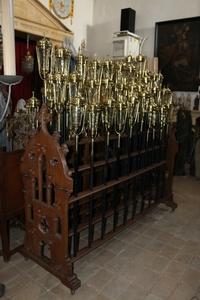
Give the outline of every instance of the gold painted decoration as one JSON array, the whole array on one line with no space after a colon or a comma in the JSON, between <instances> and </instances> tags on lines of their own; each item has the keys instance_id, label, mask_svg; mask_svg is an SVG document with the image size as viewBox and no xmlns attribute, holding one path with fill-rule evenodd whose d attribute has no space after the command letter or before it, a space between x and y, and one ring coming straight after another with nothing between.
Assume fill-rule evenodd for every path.
<instances>
[{"instance_id":1,"label":"gold painted decoration","mask_svg":"<svg viewBox=\"0 0 200 300\"><path fill-rule=\"evenodd\" d=\"M49 5L50 9L52 9L56 16L62 19L69 18L69 17L72 18L74 13L74 0L49 0Z\"/></svg>"}]
</instances>

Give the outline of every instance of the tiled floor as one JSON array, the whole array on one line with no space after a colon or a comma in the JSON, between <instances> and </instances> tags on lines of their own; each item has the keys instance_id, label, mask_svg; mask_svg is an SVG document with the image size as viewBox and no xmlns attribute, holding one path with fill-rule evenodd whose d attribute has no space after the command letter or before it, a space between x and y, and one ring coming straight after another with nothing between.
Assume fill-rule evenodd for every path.
<instances>
[{"instance_id":1,"label":"tiled floor","mask_svg":"<svg viewBox=\"0 0 200 300\"><path fill-rule=\"evenodd\" d=\"M82 300L159 300L167 299L174 300L183 300L200 299L200 181L186 177L177 177L174 181L174 197L179 206L173 214L167 206L161 205L152 213L135 225L130 227L105 244L75 264L75 269L82 282L82 287L72 296L67 288L60 283L56 278L30 260L26 260L19 254L14 255L7 265L0 257L0 282L6 283L6 297L0 299L27 300L59 300L63 299Z\"/></svg>"}]
</instances>

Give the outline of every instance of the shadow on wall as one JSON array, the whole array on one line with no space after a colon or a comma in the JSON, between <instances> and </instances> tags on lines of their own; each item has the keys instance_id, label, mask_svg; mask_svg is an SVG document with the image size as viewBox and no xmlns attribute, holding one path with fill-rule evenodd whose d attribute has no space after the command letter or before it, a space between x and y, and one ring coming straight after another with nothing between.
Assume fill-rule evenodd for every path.
<instances>
[{"instance_id":1,"label":"shadow on wall","mask_svg":"<svg viewBox=\"0 0 200 300\"><path fill-rule=\"evenodd\" d=\"M87 48L89 55L95 56L93 55L97 54L96 55L101 57L112 56L112 34L117 31L113 29L112 28L112 24L108 22L92 26L87 26Z\"/></svg>"},{"instance_id":2,"label":"shadow on wall","mask_svg":"<svg viewBox=\"0 0 200 300\"><path fill-rule=\"evenodd\" d=\"M142 28L144 29L136 30L136 34L143 38L147 38L144 43L142 51L142 54L149 57L154 57L154 33L155 29L153 28Z\"/></svg>"}]
</instances>

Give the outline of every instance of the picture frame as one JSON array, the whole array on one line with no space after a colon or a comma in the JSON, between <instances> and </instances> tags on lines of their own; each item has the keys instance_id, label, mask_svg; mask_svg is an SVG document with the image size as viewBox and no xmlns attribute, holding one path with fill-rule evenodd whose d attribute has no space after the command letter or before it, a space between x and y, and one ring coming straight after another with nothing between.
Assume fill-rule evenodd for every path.
<instances>
[{"instance_id":1,"label":"picture frame","mask_svg":"<svg viewBox=\"0 0 200 300\"><path fill-rule=\"evenodd\" d=\"M74 0L49 0L49 8L52 9L55 14L58 18L65 19L71 17L72 19L74 12Z\"/></svg>"},{"instance_id":2,"label":"picture frame","mask_svg":"<svg viewBox=\"0 0 200 300\"><path fill-rule=\"evenodd\" d=\"M174 91L197 91L200 84L200 17L193 17L191 18L187 18L167 21L157 22L155 24L155 39L154 54L158 59L159 71L164 75L164 84Z\"/></svg>"}]
</instances>

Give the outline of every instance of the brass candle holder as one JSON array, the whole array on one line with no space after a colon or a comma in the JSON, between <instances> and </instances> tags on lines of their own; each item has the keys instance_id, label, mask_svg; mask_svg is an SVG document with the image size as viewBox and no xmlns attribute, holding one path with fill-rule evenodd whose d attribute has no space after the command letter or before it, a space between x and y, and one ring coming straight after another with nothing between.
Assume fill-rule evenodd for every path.
<instances>
[{"instance_id":1,"label":"brass candle holder","mask_svg":"<svg viewBox=\"0 0 200 300\"><path fill-rule=\"evenodd\" d=\"M32 97L27 100L26 105L27 114L29 115L31 122L33 131L34 130L38 128L38 121L37 116L39 111L40 105L40 100L35 97L34 92L34 90L32 93Z\"/></svg>"},{"instance_id":2,"label":"brass candle holder","mask_svg":"<svg viewBox=\"0 0 200 300\"><path fill-rule=\"evenodd\" d=\"M107 161L107 152L109 148L110 132L113 130L117 136L117 149L118 163L121 144L121 136L125 131L130 141L133 135L134 126L139 123L140 132L145 132L146 143L148 143L150 130L152 130L152 138L154 141L157 128L160 126L160 138L163 133L164 128L166 128L170 118L171 107L170 90L163 89L163 78L162 74L153 73L147 69L146 58L142 54L141 48L144 40L141 40L140 51L139 55L134 58L129 56L123 60L115 61L108 58L101 60L96 57L93 59L86 57L84 53L85 43L83 42L76 57L76 67L74 71L70 73L69 65L70 67L71 51L63 47L53 47L51 42L45 38L37 43L37 52L40 75L44 81L45 99L53 114L57 115L55 128L59 131L62 131L61 122L68 132L68 138L76 137L75 147L77 152L79 136L86 133L91 139L91 161L93 160L94 152L94 142L99 130L100 120L104 126L106 151L105 156ZM91 189L93 185L93 179L91 179Z\"/></svg>"},{"instance_id":3,"label":"brass candle holder","mask_svg":"<svg viewBox=\"0 0 200 300\"><path fill-rule=\"evenodd\" d=\"M91 140L91 146L90 157L91 155L90 164L91 169L90 176L90 189L93 189L94 183L94 142L98 134L98 130L100 118L100 108L98 105L94 104L90 104L87 108L87 112L86 117L87 117L86 124L86 131Z\"/></svg>"},{"instance_id":4,"label":"brass candle holder","mask_svg":"<svg viewBox=\"0 0 200 300\"><path fill-rule=\"evenodd\" d=\"M44 82L44 102L46 102L47 91L46 82L47 76L50 72L51 74L52 69L51 69L53 64L52 60L52 56L53 52L52 51L53 49L52 42L48 39L44 37L43 39L37 41L36 48L36 50L38 65L39 74L41 78Z\"/></svg>"},{"instance_id":5,"label":"brass candle holder","mask_svg":"<svg viewBox=\"0 0 200 300\"><path fill-rule=\"evenodd\" d=\"M85 125L86 107L85 103L81 97L76 97L72 99L71 100L68 107L69 111L69 131L70 137L75 137L75 147L74 168L74 194L77 195L78 191L78 168L79 150L79 146L78 148L79 142L79 136L83 133Z\"/></svg>"}]
</instances>

